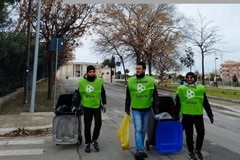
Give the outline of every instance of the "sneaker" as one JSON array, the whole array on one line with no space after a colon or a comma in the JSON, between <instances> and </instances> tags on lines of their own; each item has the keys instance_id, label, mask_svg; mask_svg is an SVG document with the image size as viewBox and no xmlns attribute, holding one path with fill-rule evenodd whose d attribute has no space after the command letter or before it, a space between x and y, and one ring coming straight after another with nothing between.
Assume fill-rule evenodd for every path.
<instances>
[{"instance_id":1,"label":"sneaker","mask_svg":"<svg viewBox=\"0 0 240 160\"><path fill-rule=\"evenodd\" d=\"M90 149L91 145L90 144L86 144L85 151L85 152L90 153L91 151L91 147Z\"/></svg>"},{"instance_id":2,"label":"sneaker","mask_svg":"<svg viewBox=\"0 0 240 160\"><path fill-rule=\"evenodd\" d=\"M148 157L147 153L143 151L142 153L141 151L142 157L147 158Z\"/></svg>"},{"instance_id":3,"label":"sneaker","mask_svg":"<svg viewBox=\"0 0 240 160\"><path fill-rule=\"evenodd\" d=\"M197 156L199 160L203 160L203 156L200 150L196 150L195 153Z\"/></svg>"},{"instance_id":4,"label":"sneaker","mask_svg":"<svg viewBox=\"0 0 240 160\"><path fill-rule=\"evenodd\" d=\"M144 160L144 158L142 154L142 152L138 152L134 155L135 159L136 160Z\"/></svg>"},{"instance_id":5,"label":"sneaker","mask_svg":"<svg viewBox=\"0 0 240 160\"><path fill-rule=\"evenodd\" d=\"M98 142L97 141L93 141L92 144L93 145L96 152L100 151L99 150Z\"/></svg>"},{"instance_id":6,"label":"sneaker","mask_svg":"<svg viewBox=\"0 0 240 160\"><path fill-rule=\"evenodd\" d=\"M198 160L198 159L195 153L194 152L190 152L189 155L189 160Z\"/></svg>"}]
</instances>

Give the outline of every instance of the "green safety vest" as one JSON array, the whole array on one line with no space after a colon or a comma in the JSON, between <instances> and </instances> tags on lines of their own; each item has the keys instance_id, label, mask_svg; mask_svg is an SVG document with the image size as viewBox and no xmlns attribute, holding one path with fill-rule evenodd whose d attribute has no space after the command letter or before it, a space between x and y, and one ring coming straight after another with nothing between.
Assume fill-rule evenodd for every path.
<instances>
[{"instance_id":1,"label":"green safety vest","mask_svg":"<svg viewBox=\"0 0 240 160\"><path fill-rule=\"evenodd\" d=\"M133 77L131 77L128 81L128 86L130 93L131 101L131 105L130 103L131 108L142 109L151 107L153 98L153 94L155 81L153 77L147 76L142 77L144 78L139 78L139 79L135 76Z\"/></svg>"},{"instance_id":2,"label":"green safety vest","mask_svg":"<svg viewBox=\"0 0 240 160\"><path fill-rule=\"evenodd\" d=\"M177 94L179 95L181 106L181 114L198 115L202 115L203 113L203 108L204 94L205 90L204 86L199 84L200 85L193 86L195 87L183 85L179 86L177 90Z\"/></svg>"},{"instance_id":3,"label":"green safety vest","mask_svg":"<svg viewBox=\"0 0 240 160\"><path fill-rule=\"evenodd\" d=\"M85 78L80 78L79 85L79 90L81 97L81 103L84 107L91 108L98 108L100 106L101 96L101 92L103 84L103 79L101 78L97 78L92 82L87 81Z\"/></svg>"}]
</instances>

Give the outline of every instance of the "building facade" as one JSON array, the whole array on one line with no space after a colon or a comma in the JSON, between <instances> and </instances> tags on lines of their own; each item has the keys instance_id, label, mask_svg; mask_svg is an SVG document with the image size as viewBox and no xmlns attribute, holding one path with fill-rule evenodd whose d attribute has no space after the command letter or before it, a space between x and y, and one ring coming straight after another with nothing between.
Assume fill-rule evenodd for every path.
<instances>
[{"instance_id":1,"label":"building facade","mask_svg":"<svg viewBox=\"0 0 240 160\"><path fill-rule=\"evenodd\" d=\"M223 79L225 80L223 81L231 81L233 76L236 75L239 80L240 78L240 62L230 61L225 61L224 63L219 66L221 66L220 70L220 74L221 74Z\"/></svg>"},{"instance_id":2,"label":"building facade","mask_svg":"<svg viewBox=\"0 0 240 160\"><path fill-rule=\"evenodd\" d=\"M68 63L60 67L57 72L57 75L56 75L58 79L62 79L74 77L83 77L86 73L88 64L89 65L93 65L96 69L96 75L104 79L110 79L111 77L110 78L111 69L106 67L103 67L102 64L95 63L83 62L68 62ZM115 68L113 68L112 71L113 71L113 75L112 78L116 77L115 76Z\"/></svg>"}]
</instances>

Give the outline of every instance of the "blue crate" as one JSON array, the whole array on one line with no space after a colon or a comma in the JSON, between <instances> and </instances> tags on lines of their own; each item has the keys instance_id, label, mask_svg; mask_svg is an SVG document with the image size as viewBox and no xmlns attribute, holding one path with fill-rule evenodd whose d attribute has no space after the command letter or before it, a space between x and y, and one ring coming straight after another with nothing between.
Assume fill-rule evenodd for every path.
<instances>
[{"instance_id":1,"label":"blue crate","mask_svg":"<svg viewBox=\"0 0 240 160\"><path fill-rule=\"evenodd\" d=\"M181 122L177 121L159 121L156 128L156 150L157 152L165 154L166 153L176 153L181 151L182 150L183 142L183 131Z\"/></svg>"}]
</instances>

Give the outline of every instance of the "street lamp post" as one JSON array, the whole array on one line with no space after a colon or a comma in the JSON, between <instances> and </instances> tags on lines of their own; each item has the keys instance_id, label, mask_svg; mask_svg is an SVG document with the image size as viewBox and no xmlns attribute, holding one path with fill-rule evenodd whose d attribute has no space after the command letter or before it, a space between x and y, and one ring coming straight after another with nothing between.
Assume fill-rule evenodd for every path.
<instances>
[{"instance_id":1,"label":"street lamp post","mask_svg":"<svg viewBox=\"0 0 240 160\"><path fill-rule=\"evenodd\" d=\"M215 61L215 79L216 77L215 81L217 81L217 72L216 61L218 58L216 56Z\"/></svg>"}]
</instances>

